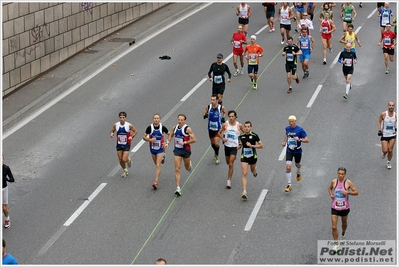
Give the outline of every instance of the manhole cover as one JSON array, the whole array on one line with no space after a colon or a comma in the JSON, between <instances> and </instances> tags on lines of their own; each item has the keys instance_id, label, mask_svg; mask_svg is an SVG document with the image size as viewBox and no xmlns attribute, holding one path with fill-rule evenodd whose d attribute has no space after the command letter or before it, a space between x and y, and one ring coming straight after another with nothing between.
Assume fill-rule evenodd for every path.
<instances>
[{"instance_id":1,"label":"manhole cover","mask_svg":"<svg viewBox=\"0 0 399 267\"><path fill-rule=\"evenodd\" d=\"M93 54L99 51L100 50L86 50L81 53L84 53Z\"/></svg>"},{"instance_id":2,"label":"manhole cover","mask_svg":"<svg viewBox=\"0 0 399 267\"><path fill-rule=\"evenodd\" d=\"M128 42L130 43L136 40L133 38L112 38L114 39L110 39L109 42Z\"/></svg>"}]
</instances>

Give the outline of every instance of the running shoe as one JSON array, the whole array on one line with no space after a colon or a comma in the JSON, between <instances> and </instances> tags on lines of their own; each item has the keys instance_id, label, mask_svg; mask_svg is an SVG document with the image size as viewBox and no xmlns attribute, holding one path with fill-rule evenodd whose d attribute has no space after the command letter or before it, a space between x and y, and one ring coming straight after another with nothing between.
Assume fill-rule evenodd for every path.
<instances>
[{"instance_id":1,"label":"running shoe","mask_svg":"<svg viewBox=\"0 0 399 267\"><path fill-rule=\"evenodd\" d=\"M257 177L258 173L256 172L252 174L254 175L252 176Z\"/></svg>"},{"instance_id":2,"label":"running shoe","mask_svg":"<svg viewBox=\"0 0 399 267\"><path fill-rule=\"evenodd\" d=\"M298 85L300 82L299 78L297 77L295 80Z\"/></svg>"},{"instance_id":3,"label":"running shoe","mask_svg":"<svg viewBox=\"0 0 399 267\"><path fill-rule=\"evenodd\" d=\"M328 63L325 61L323 61L323 65L326 65Z\"/></svg>"},{"instance_id":4,"label":"running shoe","mask_svg":"<svg viewBox=\"0 0 399 267\"><path fill-rule=\"evenodd\" d=\"M161 164L164 164L165 162L166 153L165 152L162 158Z\"/></svg>"},{"instance_id":5,"label":"running shoe","mask_svg":"<svg viewBox=\"0 0 399 267\"><path fill-rule=\"evenodd\" d=\"M289 183L285 189L285 192L290 192L292 189L292 185L290 184Z\"/></svg>"},{"instance_id":6,"label":"running shoe","mask_svg":"<svg viewBox=\"0 0 399 267\"><path fill-rule=\"evenodd\" d=\"M214 159L216 164L219 164L220 162L217 154L216 156L215 154Z\"/></svg>"},{"instance_id":7,"label":"running shoe","mask_svg":"<svg viewBox=\"0 0 399 267\"><path fill-rule=\"evenodd\" d=\"M257 88L257 84L254 84L253 87L254 90L258 89Z\"/></svg>"},{"instance_id":8,"label":"running shoe","mask_svg":"<svg viewBox=\"0 0 399 267\"><path fill-rule=\"evenodd\" d=\"M275 31L275 27L273 25L272 31L274 32Z\"/></svg>"},{"instance_id":9,"label":"running shoe","mask_svg":"<svg viewBox=\"0 0 399 267\"><path fill-rule=\"evenodd\" d=\"M5 228L9 228L10 226L10 220L5 220L4 228L5 226Z\"/></svg>"},{"instance_id":10,"label":"running shoe","mask_svg":"<svg viewBox=\"0 0 399 267\"><path fill-rule=\"evenodd\" d=\"M389 74L390 72L389 68L388 67L385 72L385 74Z\"/></svg>"},{"instance_id":11,"label":"running shoe","mask_svg":"<svg viewBox=\"0 0 399 267\"><path fill-rule=\"evenodd\" d=\"M245 69L241 68L240 73L242 76L244 74L244 70Z\"/></svg>"},{"instance_id":12,"label":"running shoe","mask_svg":"<svg viewBox=\"0 0 399 267\"><path fill-rule=\"evenodd\" d=\"M240 72L238 69L237 69L233 75L236 76L241 73Z\"/></svg>"},{"instance_id":13,"label":"running shoe","mask_svg":"<svg viewBox=\"0 0 399 267\"><path fill-rule=\"evenodd\" d=\"M192 171L192 163L190 159L190 169L188 171L190 174Z\"/></svg>"},{"instance_id":14,"label":"running shoe","mask_svg":"<svg viewBox=\"0 0 399 267\"><path fill-rule=\"evenodd\" d=\"M359 3L359 7L362 8L362 3Z\"/></svg>"},{"instance_id":15,"label":"running shoe","mask_svg":"<svg viewBox=\"0 0 399 267\"><path fill-rule=\"evenodd\" d=\"M283 39L282 38L281 44L284 44L285 40Z\"/></svg>"},{"instance_id":16,"label":"running shoe","mask_svg":"<svg viewBox=\"0 0 399 267\"><path fill-rule=\"evenodd\" d=\"M292 93L292 88L289 88L287 92L288 93Z\"/></svg>"},{"instance_id":17,"label":"running shoe","mask_svg":"<svg viewBox=\"0 0 399 267\"><path fill-rule=\"evenodd\" d=\"M302 178L301 173L297 173L296 179L298 183Z\"/></svg>"},{"instance_id":18,"label":"running shoe","mask_svg":"<svg viewBox=\"0 0 399 267\"><path fill-rule=\"evenodd\" d=\"M309 71L305 71L304 74L303 79L307 78L309 75Z\"/></svg>"},{"instance_id":19,"label":"running shoe","mask_svg":"<svg viewBox=\"0 0 399 267\"><path fill-rule=\"evenodd\" d=\"M298 29L296 27L295 32L298 33Z\"/></svg>"},{"instance_id":20,"label":"running shoe","mask_svg":"<svg viewBox=\"0 0 399 267\"><path fill-rule=\"evenodd\" d=\"M254 83L254 81L251 77L250 82L252 86Z\"/></svg>"},{"instance_id":21,"label":"running shoe","mask_svg":"<svg viewBox=\"0 0 399 267\"><path fill-rule=\"evenodd\" d=\"M227 189L231 189L231 180L227 180L227 187L226 185Z\"/></svg>"},{"instance_id":22,"label":"running shoe","mask_svg":"<svg viewBox=\"0 0 399 267\"><path fill-rule=\"evenodd\" d=\"M247 192L244 190L241 197L243 200L247 200Z\"/></svg>"},{"instance_id":23,"label":"running shoe","mask_svg":"<svg viewBox=\"0 0 399 267\"><path fill-rule=\"evenodd\" d=\"M126 178L128 174L128 173L127 169L124 169L123 173L121 175L122 178Z\"/></svg>"},{"instance_id":24,"label":"running shoe","mask_svg":"<svg viewBox=\"0 0 399 267\"><path fill-rule=\"evenodd\" d=\"M382 159L385 159L386 153L382 153L382 157L381 155Z\"/></svg>"},{"instance_id":25,"label":"running shoe","mask_svg":"<svg viewBox=\"0 0 399 267\"><path fill-rule=\"evenodd\" d=\"M340 249L339 245L337 244L335 245L334 245L332 250L336 252L338 252Z\"/></svg>"},{"instance_id":26,"label":"running shoe","mask_svg":"<svg viewBox=\"0 0 399 267\"><path fill-rule=\"evenodd\" d=\"M155 181L154 182L152 185L152 186L154 189L155 191L157 189L158 183L159 182Z\"/></svg>"},{"instance_id":27,"label":"running shoe","mask_svg":"<svg viewBox=\"0 0 399 267\"><path fill-rule=\"evenodd\" d=\"M388 168L386 169L391 169L392 167L390 162L388 160L386 167Z\"/></svg>"},{"instance_id":28,"label":"running shoe","mask_svg":"<svg viewBox=\"0 0 399 267\"><path fill-rule=\"evenodd\" d=\"M344 99L348 99L348 95L345 93L343 96Z\"/></svg>"},{"instance_id":29,"label":"running shoe","mask_svg":"<svg viewBox=\"0 0 399 267\"><path fill-rule=\"evenodd\" d=\"M345 235L345 233L342 233L340 237L340 241L342 241L346 240Z\"/></svg>"},{"instance_id":30,"label":"running shoe","mask_svg":"<svg viewBox=\"0 0 399 267\"><path fill-rule=\"evenodd\" d=\"M129 157L128 159L127 165L130 169L131 165L131 159Z\"/></svg>"},{"instance_id":31,"label":"running shoe","mask_svg":"<svg viewBox=\"0 0 399 267\"><path fill-rule=\"evenodd\" d=\"M177 187L175 193L176 196L178 197L182 195L180 187Z\"/></svg>"},{"instance_id":32,"label":"running shoe","mask_svg":"<svg viewBox=\"0 0 399 267\"><path fill-rule=\"evenodd\" d=\"M269 32L273 32L273 28L271 27L269 30Z\"/></svg>"},{"instance_id":33,"label":"running shoe","mask_svg":"<svg viewBox=\"0 0 399 267\"><path fill-rule=\"evenodd\" d=\"M330 48L329 49L329 53L332 53L333 49L332 47Z\"/></svg>"}]
</instances>

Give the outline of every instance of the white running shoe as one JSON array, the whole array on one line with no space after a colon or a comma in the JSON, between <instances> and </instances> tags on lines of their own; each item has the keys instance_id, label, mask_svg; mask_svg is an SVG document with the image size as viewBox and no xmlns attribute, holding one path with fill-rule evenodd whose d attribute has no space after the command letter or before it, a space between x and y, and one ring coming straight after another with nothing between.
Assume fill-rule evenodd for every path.
<instances>
[{"instance_id":1,"label":"white running shoe","mask_svg":"<svg viewBox=\"0 0 399 267\"><path fill-rule=\"evenodd\" d=\"M238 68L233 75L234 76L238 76L236 75L240 74L240 72Z\"/></svg>"},{"instance_id":2,"label":"white running shoe","mask_svg":"<svg viewBox=\"0 0 399 267\"><path fill-rule=\"evenodd\" d=\"M388 160L386 167L388 168L386 169L391 169L392 167L390 162Z\"/></svg>"},{"instance_id":3,"label":"white running shoe","mask_svg":"<svg viewBox=\"0 0 399 267\"><path fill-rule=\"evenodd\" d=\"M242 76L244 73L244 69L242 67L240 73Z\"/></svg>"},{"instance_id":4,"label":"white running shoe","mask_svg":"<svg viewBox=\"0 0 399 267\"><path fill-rule=\"evenodd\" d=\"M281 44L284 44L285 40L283 39L282 38Z\"/></svg>"},{"instance_id":5,"label":"white running shoe","mask_svg":"<svg viewBox=\"0 0 399 267\"><path fill-rule=\"evenodd\" d=\"M231 189L231 180L227 180L227 186L225 186L229 189Z\"/></svg>"},{"instance_id":6,"label":"white running shoe","mask_svg":"<svg viewBox=\"0 0 399 267\"><path fill-rule=\"evenodd\" d=\"M124 169L123 173L121 175L122 178L126 178L128 174L128 173L127 169Z\"/></svg>"}]
</instances>

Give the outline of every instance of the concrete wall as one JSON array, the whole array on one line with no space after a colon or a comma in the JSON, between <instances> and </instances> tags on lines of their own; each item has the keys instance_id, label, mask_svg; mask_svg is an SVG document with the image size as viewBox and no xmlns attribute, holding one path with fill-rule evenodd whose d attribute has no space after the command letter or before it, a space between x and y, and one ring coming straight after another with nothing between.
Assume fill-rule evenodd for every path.
<instances>
[{"instance_id":1,"label":"concrete wall","mask_svg":"<svg viewBox=\"0 0 399 267\"><path fill-rule=\"evenodd\" d=\"M2 20L3 74L2 90L3 96L9 93L53 67L106 36L129 24L143 16L167 4L167 2L161 3L145 3L123 2L119 3L83 2L62 3L54 2L42 3L14 2L8 3L2 2Z\"/></svg>"}]
</instances>

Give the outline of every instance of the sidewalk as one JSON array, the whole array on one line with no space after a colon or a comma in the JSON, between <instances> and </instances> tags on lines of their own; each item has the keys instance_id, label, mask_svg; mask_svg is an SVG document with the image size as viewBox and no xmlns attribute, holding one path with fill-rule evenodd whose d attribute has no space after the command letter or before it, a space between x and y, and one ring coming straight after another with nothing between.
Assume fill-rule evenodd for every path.
<instances>
[{"instance_id":1,"label":"sidewalk","mask_svg":"<svg viewBox=\"0 0 399 267\"><path fill-rule=\"evenodd\" d=\"M129 47L133 40L138 41L144 38L150 33L163 27L169 23L173 22L179 17L196 8L201 3L171 3L149 15L145 16L86 49L48 72L34 81L2 100L3 112L2 118L3 122L3 133L50 101L95 71L112 58L123 52Z\"/></svg>"}]
</instances>

